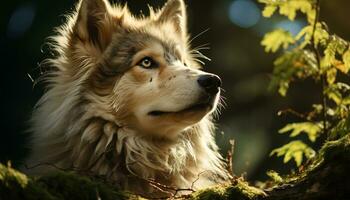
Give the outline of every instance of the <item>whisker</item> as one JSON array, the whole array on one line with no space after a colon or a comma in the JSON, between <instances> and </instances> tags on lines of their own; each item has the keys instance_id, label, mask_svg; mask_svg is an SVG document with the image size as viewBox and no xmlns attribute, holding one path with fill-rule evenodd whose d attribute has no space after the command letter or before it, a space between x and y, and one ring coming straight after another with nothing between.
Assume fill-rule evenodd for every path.
<instances>
[{"instance_id":1,"label":"whisker","mask_svg":"<svg viewBox=\"0 0 350 200\"><path fill-rule=\"evenodd\" d=\"M193 60L198 62L202 64L202 65L206 65L204 64L206 63L201 60L196 58L193 58Z\"/></svg>"},{"instance_id":2,"label":"whisker","mask_svg":"<svg viewBox=\"0 0 350 200\"><path fill-rule=\"evenodd\" d=\"M206 29L193 37L194 38L190 39L189 43L190 43L196 39L197 38L204 34L210 30L210 28L208 28Z\"/></svg>"},{"instance_id":3,"label":"whisker","mask_svg":"<svg viewBox=\"0 0 350 200\"><path fill-rule=\"evenodd\" d=\"M220 99L220 104L218 104L222 107L220 108L226 109L227 108L227 104L225 100L221 98Z\"/></svg>"},{"instance_id":4,"label":"whisker","mask_svg":"<svg viewBox=\"0 0 350 200\"><path fill-rule=\"evenodd\" d=\"M199 58L202 58L206 60L210 61L212 60L200 52L198 51L196 51L191 54L193 57Z\"/></svg>"},{"instance_id":5,"label":"whisker","mask_svg":"<svg viewBox=\"0 0 350 200\"><path fill-rule=\"evenodd\" d=\"M209 47L210 43L206 43L201 45L200 45L193 48L191 49L193 50L197 50L197 49L205 47L206 48L210 49L210 45Z\"/></svg>"},{"instance_id":6,"label":"whisker","mask_svg":"<svg viewBox=\"0 0 350 200\"><path fill-rule=\"evenodd\" d=\"M211 48L207 47L201 47L194 49L189 52L194 52L202 50L208 50Z\"/></svg>"},{"instance_id":7,"label":"whisker","mask_svg":"<svg viewBox=\"0 0 350 200\"><path fill-rule=\"evenodd\" d=\"M215 119L219 118L219 117L221 114L221 109L218 107L212 114Z\"/></svg>"},{"instance_id":8,"label":"whisker","mask_svg":"<svg viewBox=\"0 0 350 200\"><path fill-rule=\"evenodd\" d=\"M224 88L220 87L220 89L222 92L226 92L226 90ZM225 98L225 97L224 96L224 98Z\"/></svg>"}]
</instances>

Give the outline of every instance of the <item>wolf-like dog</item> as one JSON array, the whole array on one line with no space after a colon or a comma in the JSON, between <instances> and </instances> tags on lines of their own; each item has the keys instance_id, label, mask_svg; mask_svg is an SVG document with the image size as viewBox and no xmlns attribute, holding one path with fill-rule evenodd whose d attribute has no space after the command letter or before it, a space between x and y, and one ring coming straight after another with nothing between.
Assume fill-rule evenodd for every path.
<instances>
[{"instance_id":1,"label":"wolf-like dog","mask_svg":"<svg viewBox=\"0 0 350 200\"><path fill-rule=\"evenodd\" d=\"M33 136L30 144L32 151L26 163L30 166L41 166L30 169L31 173L42 174L57 168L72 169L85 172L91 172L97 175L104 175L121 189L132 191L139 194L150 195L162 194L148 181L177 188L185 188L198 189L224 181L227 177L225 164L214 141L212 117L219 103L221 81L218 76L200 70L197 54L190 47L188 34L186 9L183 0L170 0L159 10L150 9L150 16L133 16L126 6L112 5L106 0L80 0L74 12L68 16L66 23L57 29L57 34L51 38L52 49L55 56L44 61L51 68L44 78L48 88L35 107L30 122Z\"/></svg>"}]
</instances>

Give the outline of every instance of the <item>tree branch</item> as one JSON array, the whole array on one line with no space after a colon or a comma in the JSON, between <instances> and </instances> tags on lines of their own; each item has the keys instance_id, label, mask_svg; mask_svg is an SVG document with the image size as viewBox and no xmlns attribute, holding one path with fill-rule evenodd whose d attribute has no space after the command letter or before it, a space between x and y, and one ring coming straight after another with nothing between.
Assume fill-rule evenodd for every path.
<instances>
[{"instance_id":1,"label":"tree branch","mask_svg":"<svg viewBox=\"0 0 350 200\"><path fill-rule=\"evenodd\" d=\"M317 155L308 165L303 167L301 171L283 178L283 182L269 182L268 187L263 189L251 186L242 178L238 178L230 182L203 190L195 191L192 189L180 189L162 185L162 186L155 182L153 183L158 186L173 190L168 197L160 197L156 199L172 198L189 199L197 200L206 199L216 199L221 200L233 199L284 200L288 199L299 200L334 199L338 200L347 199L350 195L350 175L348 171L350 168L350 133L339 140L326 142ZM116 190L114 186L104 181L87 176L79 175L73 172L60 171L41 177L29 177L13 169L10 164L6 166L0 164L0 200L11 199L11 200L24 199L30 200L35 199L75 199L79 200L92 199L114 199L136 199L138 196L129 192L124 192ZM187 195L177 195L183 190L192 194Z\"/></svg>"}]
</instances>

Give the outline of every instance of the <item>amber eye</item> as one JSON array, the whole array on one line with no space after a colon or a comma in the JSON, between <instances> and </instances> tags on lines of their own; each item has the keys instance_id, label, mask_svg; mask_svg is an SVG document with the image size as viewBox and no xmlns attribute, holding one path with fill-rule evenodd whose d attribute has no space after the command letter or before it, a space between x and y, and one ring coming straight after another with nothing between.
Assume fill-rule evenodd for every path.
<instances>
[{"instance_id":1,"label":"amber eye","mask_svg":"<svg viewBox=\"0 0 350 200\"><path fill-rule=\"evenodd\" d=\"M153 68L157 67L157 65L153 59L149 57L146 57L142 59L138 64L140 66L144 68Z\"/></svg>"}]
</instances>

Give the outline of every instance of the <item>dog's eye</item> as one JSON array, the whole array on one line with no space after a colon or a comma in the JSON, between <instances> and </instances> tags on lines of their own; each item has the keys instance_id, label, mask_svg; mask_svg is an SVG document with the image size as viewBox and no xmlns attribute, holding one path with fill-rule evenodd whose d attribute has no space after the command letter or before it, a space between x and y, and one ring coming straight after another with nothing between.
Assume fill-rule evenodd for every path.
<instances>
[{"instance_id":1,"label":"dog's eye","mask_svg":"<svg viewBox=\"0 0 350 200\"><path fill-rule=\"evenodd\" d=\"M157 67L157 65L155 61L151 58L150 57L146 57L142 59L138 64L140 66L144 68L153 68Z\"/></svg>"}]
</instances>

